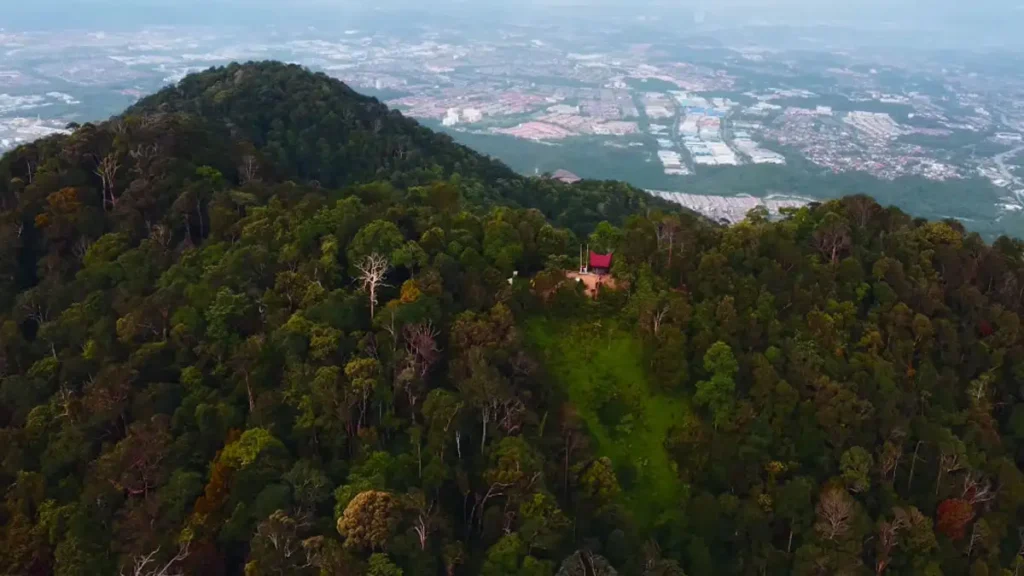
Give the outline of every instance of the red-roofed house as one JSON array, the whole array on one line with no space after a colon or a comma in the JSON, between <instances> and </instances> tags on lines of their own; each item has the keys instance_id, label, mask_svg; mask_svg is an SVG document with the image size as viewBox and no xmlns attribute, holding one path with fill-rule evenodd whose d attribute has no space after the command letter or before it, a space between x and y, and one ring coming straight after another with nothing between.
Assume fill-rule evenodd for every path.
<instances>
[{"instance_id":1,"label":"red-roofed house","mask_svg":"<svg viewBox=\"0 0 1024 576\"><path fill-rule=\"evenodd\" d=\"M612 290L616 289L617 284L615 280L610 274L613 258L613 254L601 254L591 251L587 248L587 257L584 261L584 247L580 246L579 272L566 272L566 277L584 285L586 295L595 299L599 294L600 287L604 286Z\"/></svg>"},{"instance_id":2,"label":"red-roofed house","mask_svg":"<svg viewBox=\"0 0 1024 576\"><path fill-rule=\"evenodd\" d=\"M589 254L589 268L592 273L601 275L610 273L610 271L612 264L612 254L600 254L590 251Z\"/></svg>"}]
</instances>

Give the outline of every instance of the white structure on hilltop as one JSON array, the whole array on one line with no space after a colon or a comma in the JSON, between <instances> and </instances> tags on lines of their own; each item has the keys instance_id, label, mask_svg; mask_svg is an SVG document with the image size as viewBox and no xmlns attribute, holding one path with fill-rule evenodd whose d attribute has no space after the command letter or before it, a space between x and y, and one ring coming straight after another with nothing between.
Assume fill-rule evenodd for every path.
<instances>
[{"instance_id":1,"label":"white structure on hilltop","mask_svg":"<svg viewBox=\"0 0 1024 576\"><path fill-rule=\"evenodd\" d=\"M766 208L771 215L778 216L782 208L797 208L808 204L809 200L797 197L771 195L764 198L759 198L748 195L728 196L689 194L677 192L647 190L650 194L679 204L714 220L735 223L742 221L751 210L760 206Z\"/></svg>"},{"instance_id":2,"label":"white structure on hilltop","mask_svg":"<svg viewBox=\"0 0 1024 576\"><path fill-rule=\"evenodd\" d=\"M453 126L459 123L460 119L458 109L454 108L451 108L447 110L446 116L442 119L442 125L448 127Z\"/></svg>"}]
</instances>

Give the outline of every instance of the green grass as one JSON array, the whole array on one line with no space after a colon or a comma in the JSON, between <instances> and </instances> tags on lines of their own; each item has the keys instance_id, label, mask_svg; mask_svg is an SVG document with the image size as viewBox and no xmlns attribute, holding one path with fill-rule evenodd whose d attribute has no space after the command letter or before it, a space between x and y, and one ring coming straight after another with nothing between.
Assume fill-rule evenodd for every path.
<instances>
[{"instance_id":1,"label":"green grass","mask_svg":"<svg viewBox=\"0 0 1024 576\"><path fill-rule=\"evenodd\" d=\"M667 432L689 412L685 400L654 393L648 379L642 344L634 335L607 321L595 323L579 322L566 323L538 317L527 324L527 336L543 358L545 367L576 408L596 444L598 453L611 459L624 490L625 503L642 525L652 528L680 510L686 488L678 478L675 465L664 446Z\"/></svg>"}]
</instances>

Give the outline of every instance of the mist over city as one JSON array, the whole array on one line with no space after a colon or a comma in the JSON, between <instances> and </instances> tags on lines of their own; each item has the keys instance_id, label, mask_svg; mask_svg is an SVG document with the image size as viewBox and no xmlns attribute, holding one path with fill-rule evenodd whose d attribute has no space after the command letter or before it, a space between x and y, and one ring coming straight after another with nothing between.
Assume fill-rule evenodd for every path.
<instances>
[{"instance_id":1,"label":"mist over city","mask_svg":"<svg viewBox=\"0 0 1024 576\"><path fill-rule=\"evenodd\" d=\"M861 0L839 3L810 0L642 0L634 3L621 0L526 0L513 4L492 0L444 0L426 3L403 0L386 0L370 3L345 0L297 0L285 3L260 0L224 0L171 2L164 0L45 0L29 3L18 3L7 8L5 26L16 28L72 28L95 23L114 27L168 24L237 24L259 26L298 26L312 21L329 28L387 13L400 13L403 20L442 19L458 24L499 18L525 24L537 24L557 18L566 27L596 21L616 21L625 26L633 22L659 23L681 35L754 26L759 27L781 26L813 29L826 26L889 34L878 36L882 41L929 47L988 48L1019 47L1020 39L1014 32L1024 24L1024 5L1014 0L986 0L968 3L951 0L905 1Z\"/></svg>"}]
</instances>

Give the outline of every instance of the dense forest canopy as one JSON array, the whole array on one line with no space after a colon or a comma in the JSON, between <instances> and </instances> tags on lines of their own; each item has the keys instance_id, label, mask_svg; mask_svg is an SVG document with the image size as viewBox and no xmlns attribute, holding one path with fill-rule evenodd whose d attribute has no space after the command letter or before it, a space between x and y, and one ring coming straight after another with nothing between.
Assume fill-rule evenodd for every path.
<instances>
[{"instance_id":1,"label":"dense forest canopy","mask_svg":"<svg viewBox=\"0 0 1024 576\"><path fill-rule=\"evenodd\" d=\"M79 575L505 575L1016 574L1024 573L1024 332L1024 243L1002 237L991 247L953 222L923 222L860 195L791 211L778 221L757 210L727 229L671 208L624 184L526 179L322 75L274 62L214 68L144 100L120 117L21 147L0 162L0 574ZM614 287L590 298L565 274L576 267L580 243L613 253Z\"/></svg>"}]
</instances>

